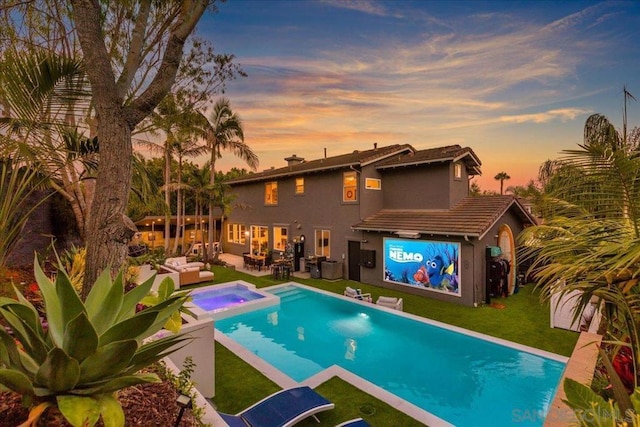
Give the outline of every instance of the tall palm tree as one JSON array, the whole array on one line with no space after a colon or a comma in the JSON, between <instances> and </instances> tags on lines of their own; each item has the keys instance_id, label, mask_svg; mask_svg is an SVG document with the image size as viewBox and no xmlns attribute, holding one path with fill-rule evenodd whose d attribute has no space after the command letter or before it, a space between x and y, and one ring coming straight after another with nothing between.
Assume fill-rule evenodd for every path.
<instances>
[{"instance_id":1,"label":"tall palm tree","mask_svg":"<svg viewBox=\"0 0 640 427\"><path fill-rule=\"evenodd\" d=\"M173 189L175 189L177 196L177 202L176 231L173 250L174 254L178 252L178 247L184 236L184 206L182 194L182 190L187 187L183 185L182 176L182 171L183 161L185 157L193 157L201 155L206 152L206 147L198 144L194 140L180 138L180 141L175 141L173 145L173 150L176 154L178 161L178 167L175 186L174 184ZM185 251L184 245L182 245L182 252ZM184 135L185 138L188 136Z\"/></svg>"},{"instance_id":2,"label":"tall palm tree","mask_svg":"<svg viewBox=\"0 0 640 427\"><path fill-rule=\"evenodd\" d=\"M148 132L155 136L163 133L164 141L160 143L152 141L138 140L139 144L153 153L162 155L164 162L163 176L164 184L163 188L165 201L167 208L165 222L166 226L164 232L164 250L168 254L170 240L171 192L176 191L179 196L179 184L171 182L172 172L172 160L176 157L187 157L200 155L205 153L206 149L191 140L202 135L201 126L201 115L190 107L185 101L178 98L173 93L169 93L162 101L155 111L151 113L141 132ZM175 242L173 252L178 251ZM178 212L182 203L177 203ZM181 171L177 175L181 178ZM177 229L181 226L178 222Z\"/></svg>"},{"instance_id":3,"label":"tall palm tree","mask_svg":"<svg viewBox=\"0 0 640 427\"><path fill-rule=\"evenodd\" d=\"M632 350L635 376L633 387L637 386L640 372L640 289L638 283L640 268L640 154L638 148L638 128L627 134L626 123L622 132L617 131L606 117L597 114L589 117L585 123L584 140L578 149L565 151L559 167L551 177L545 191L549 191L548 198L549 216L543 225L527 228L520 236L521 242L527 246L527 256L533 259L538 282L547 298L554 293L562 295L578 290L581 294L575 313L576 319L594 297L605 302L605 317L609 341L618 341L620 347L628 347ZM558 283L567 283L559 288Z\"/></svg>"},{"instance_id":4,"label":"tall palm tree","mask_svg":"<svg viewBox=\"0 0 640 427\"><path fill-rule=\"evenodd\" d=\"M496 180L500 181L500 194L503 195L504 193L504 182L505 180L509 180L511 177L505 172L500 172L493 178Z\"/></svg>"},{"instance_id":5,"label":"tall palm tree","mask_svg":"<svg viewBox=\"0 0 640 427\"><path fill-rule=\"evenodd\" d=\"M208 149L210 153L210 186L215 188L215 170L216 160L221 158L223 150L231 151L236 156L242 159L254 171L258 165L258 157L244 141L244 132L241 118L231 109L229 99L222 97L215 104L213 110L208 119L203 116L202 124L203 136L205 137ZM214 209L215 203L212 198L209 203L208 224L209 233L207 245L205 245L205 255L207 259L211 258L207 248L213 249ZM219 256L215 252L214 257Z\"/></svg>"},{"instance_id":6,"label":"tall palm tree","mask_svg":"<svg viewBox=\"0 0 640 427\"><path fill-rule=\"evenodd\" d=\"M208 160L203 166L191 169L186 178L185 188L193 194L195 202L194 212L195 220L195 231L197 236L198 230L200 230L202 241L204 244L204 228L202 222L203 209L208 200L212 198L212 190L210 187L210 180L209 176L210 172L210 166Z\"/></svg>"}]
</instances>

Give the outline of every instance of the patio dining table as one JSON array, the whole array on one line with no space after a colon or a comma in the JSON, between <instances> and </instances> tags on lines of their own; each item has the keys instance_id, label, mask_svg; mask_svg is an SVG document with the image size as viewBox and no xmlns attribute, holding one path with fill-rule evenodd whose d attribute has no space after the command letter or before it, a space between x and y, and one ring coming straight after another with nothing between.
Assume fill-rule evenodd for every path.
<instances>
[{"instance_id":1,"label":"patio dining table","mask_svg":"<svg viewBox=\"0 0 640 427\"><path fill-rule=\"evenodd\" d=\"M248 257L252 262L252 264L258 268L258 271L261 271L261 267L264 266L265 262L266 256L262 255L255 255L249 254Z\"/></svg>"}]
</instances>

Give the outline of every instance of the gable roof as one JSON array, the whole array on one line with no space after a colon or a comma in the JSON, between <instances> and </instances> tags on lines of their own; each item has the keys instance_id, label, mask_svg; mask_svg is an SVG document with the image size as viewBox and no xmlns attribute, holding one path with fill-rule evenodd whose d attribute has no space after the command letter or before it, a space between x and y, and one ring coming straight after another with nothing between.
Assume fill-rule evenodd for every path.
<instances>
[{"instance_id":1,"label":"gable roof","mask_svg":"<svg viewBox=\"0 0 640 427\"><path fill-rule=\"evenodd\" d=\"M466 165L470 175L481 175L480 168L481 162L471 148L458 145L451 145L449 146L439 147L416 151L407 152L391 157L377 165L375 169L386 169L400 167L413 166L438 162L452 161L454 162L461 161Z\"/></svg>"},{"instance_id":2,"label":"gable roof","mask_svg":"<svg viewBox=\"0 0 640 427\"><path fill-rule=\"evenodd\" d=\"M300 175L336 169L346 168L352 166L364 166L390 157L399 155L403 153L416 151L408 144L396 144L383 147L375 147L372 149L361 151L356 150L351 153L309 161L305 161L280 168L267 170L259 173L254 173L232 180L226 181L226 183L231 185L286 177L294 175L298 176Z\"/></svg>"},{"instance_id":3,"label":"gable roof","mask_svg":"<svg viewBox=\"0 0 640 427\"><path fill-rule=\"evenodd\" d=\"M514 196L480 196L466 197L449 210L435 210L431 209L415 210L383 209L351 227L356 230L371 231L381 231L393 233L400 231L434 235L448 235L476 237L480 240L509 209L513 209L523 223L533 225L537 222L522 206Z\"/></svg>"}]
</instances>

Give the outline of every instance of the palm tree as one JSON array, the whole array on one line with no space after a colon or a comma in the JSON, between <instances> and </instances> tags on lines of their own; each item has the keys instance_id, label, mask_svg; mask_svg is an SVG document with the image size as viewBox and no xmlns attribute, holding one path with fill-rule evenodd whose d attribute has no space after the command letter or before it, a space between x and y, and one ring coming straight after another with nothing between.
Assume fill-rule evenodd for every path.
<instances>
[{"instance_id":1,"label":"palm tree","mask_svg":"<svg viewBox=\"0 0 640 427\"><path fill-rule=\"evenodd\" d=\"M203 116L202 127L203 135L206 140L208 149L210 153L210 184L211 188L215 187L215 168L216 160L221 158L223 149L230 151L235 155L245 161L252 170L256 169L258 165L258 159L256 155L244 141L244 134L242 122L239 116L231 109L229 99L222 97L215 104L212 113L208 119ZM209 233L207 245L205 245L205 257L210 260L210 256L207 247L213 249L214 209L215 203L212 198L209 203L208 224ZM213 257L218 257L217 252Z\"/></svg>"},{"instance_id":2,"label":"palm tree","mask_svg":"<svg viewBox=\"0 0 640 427\"><path fill-rule=\"evenodd\" d=\"M89 112L90 89L79 58L44 50L34 49L20 52L5 51L0 66L3 71L0 76L3 102L7 107L6 116L0 118L0 129L5 130L4 156L14 150L21 150L27 160L42 173L50 177L49 185L70 203L80 235L84 238L84 231L93 197L93 183L98 157L98 146L96 138L87 138L78 125L81 116Z\"/></svg>"},{"instance_id":3,"label":"palm tree","mask_svg":"<svg viewBox=\"0 0 640 427\"><path fill-rule=\"evenodd\" d=\"M640 370L640 287L637 282L640 264L640 153L638 149L639 133L636 127L629 135L626 130L626 118L622 133L617 131L606 117L597 114L589 117L585 124L584 141L576 150L567 150L545 188L549 216L544 225L527 228L520 236L521 242L528 247L526 255L533 259L537 280L547 298L553 293L564 295L577 290L582 295L576 308L576 319L594 297L605 302L604 314L609 341L617 342L619 347L628 347L632 351L635 375L633 387L637 387ZM567 283L559 288L558 283Z\"/></svg>"},{"instance_id":4,"label":"palm tree","mask_svg":"<svg viewBox=\"0 0 640 427\"><path fill-rule=\"evenodd\" d=\"M212 190L210 187L210 180L209 176L210 172L210 166L208 160L203 166L190 169L189 173L186 178L185 188L193 194L195 202L194 212L195 220L195 231L197 236L198 229L200 229L202 238L202 242L204 242L204 228L202 222L203 209L208 199L212 199Z\"/></svg>"},{"instance_id":5,"label":"palm tree","mask_svg":"<svg viewBox=\"0 0 640 427\"><path fill-rule=\"evenodd\" d=\"M171 199L171 191L178 191L177 184L171 182L172 170L172 159L177 156L196 156L204 153L204 149L191 142L183 142L201 134L199 126L200 114L190 108L187 104L176 97L173 93L169 93L163 100L155 111L151 113L141 132L148 132L155 136L160 132L165 135L164 142L158 143L152 141L138 140L138 143L147 149L152 153L161 154L164 160L163 178L164 182L164 197L167 208L166 212L164 236L164 246L165 254L169 252L170 233ZM177 203L178 212L182 203ZM174 243L174 252L178 249ZM186 144L191 144L188 148Z\"/></svg>"},{"instance_id":6,"label":"palm tree","mask_svg":"<svg viewBox=\"0 0 640 427\"><path fill-rule=\"evenodd\" d=\"M184 205L182 195L182 190L186 188L182 181L182 169L184 157L193 157L201 155L206 152L206 147L199 145L195 141L181 138L181 141L175 141L173 145L173 151L175 152L178 159L178 165L177 176L175 185L170 186L176 191L177 201L176 231L173 250L174 254L178 252L178 247L184 236ZM182 253L185 250L184 245L182 245Z\"/></svg>"},{"instance_id":7,"label":"palm tree","mask_svg":"<svg viewBox=\"0 0 640 427\"><path fill-rule=\"evenodd\" d=\"M509 180L511 177L505 172L500 172L493 178L496 180L500 181L500 194L503 195L504 193L504 182L505 180Z\"/></svg>"}]
</instances>

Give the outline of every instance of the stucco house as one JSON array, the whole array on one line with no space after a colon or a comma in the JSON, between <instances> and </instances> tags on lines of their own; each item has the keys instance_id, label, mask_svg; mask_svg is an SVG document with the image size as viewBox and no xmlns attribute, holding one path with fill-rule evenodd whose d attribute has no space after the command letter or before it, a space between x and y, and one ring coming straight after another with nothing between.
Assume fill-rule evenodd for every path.
<instances>
[{"instance_id":1,"label":"stucco house","mask_svg":"<svg viewBox=\"0 0 640 427\"><path fill-rule=\"evenodd\" d=\"M240 255L249 252L284 251L288 242L295 247L296 268L301 268L310 257L324 257L340 266L342 276L348 279L468 305L477 305L487 300L487 262L491 247L500 247L502 255L512 266L509 278L509 289L513 290L515 282L515 237L523 228L536 223L534 219L513 196L469 196L469 178L480 174L481 162L471 148L456 145L418 151L408 144L379 147L375 145L370 149L308 161L295 155L286 158L287 166L245 176L228 182L236 198L234 208L224 224L222 244L224 251Z\"/></svg>"}]
</instances>

